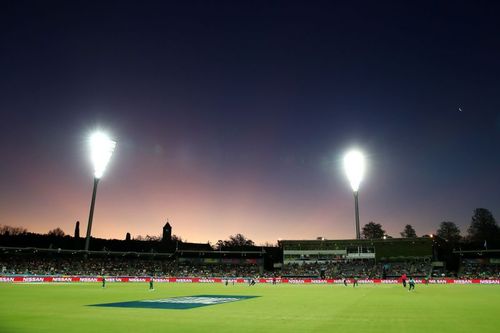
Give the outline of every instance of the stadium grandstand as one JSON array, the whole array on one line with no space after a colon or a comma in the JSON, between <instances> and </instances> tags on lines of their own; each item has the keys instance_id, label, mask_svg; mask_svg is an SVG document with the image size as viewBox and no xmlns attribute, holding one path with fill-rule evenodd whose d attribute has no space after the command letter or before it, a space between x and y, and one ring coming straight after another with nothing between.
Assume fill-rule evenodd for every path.
<instances>
[{"instance_id":1,"label":"stadium grandstand","mask_svg":"<svg viewBox=\"0 0 500 333\"><path fill-rule=\"evenodd\" d=\"M54 249L21 248L4 247L0 249L0 267L2 275L79 275L88 276L92 275L121 276L158 276L229 277L264 276L264 253L260 251L209 251L183 250L172 253L153 253L98 251L92 251L88 252L82 251Z\"/></svg>"},{"instance_id":2,"label":"stadium grandstand","mask_svg":"<svg viewBox=\"0 0 500 333\"><path fill-rule=\"evenodd\" d=\"M294 277L303 276L321 278L342 278L355 276L362 278L390 278L399 277L404 273L411 274L416 277L428 277L432 273L434 249L434 240L428 236L420 238L385 239L367 240L327 240L320 238L313 240L283 240L279 242L283 252L283 275Z\"/></svg>"},{"instance_id":3,"label":"stadium grandstand","mask_svg":"<svg viewBox=\"0 0 500 333\"><path fill-rule=\"evenodd\" d=\"M140 240L135 239L111 240L92 238L90 251L82 251L82 238L68 236L56 237L27 233L12 235L0 235L0 269L2 275L67 275L96 276L145 276L219 278L274 277L289 278L334 279L356 278L365 279L394 279L406 274L419 278L459 277L464 278L499 278L500 250L453 250L448 248L446 242L437 237L408 238L330 240L322 238L311 240L279 240L277 246L220 246L216 248L207 243L189 243L173 237L171 224L167 222L163 228L163 237L155 240L150 239Z\"/></svg>"},{"instance_id":4,"label":"stadium grandstand","mask_svg":"<svg viewBox=\"0 0 500 333\"><path fill-rule=\"evenodd\" d=\"M465 279L487 279L491 278L498 279L500 278L500 250L487 250L483 249L479 250L462 250L460 249L453 252L460 257L460 267L458 273L458 277Z\"/></svg>"}]
</instances>

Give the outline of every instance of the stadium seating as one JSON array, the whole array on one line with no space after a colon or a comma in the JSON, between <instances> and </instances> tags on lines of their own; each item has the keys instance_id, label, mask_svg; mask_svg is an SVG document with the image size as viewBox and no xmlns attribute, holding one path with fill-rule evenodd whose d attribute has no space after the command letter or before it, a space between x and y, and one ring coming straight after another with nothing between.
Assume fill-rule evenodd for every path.
<instances>
[{"instance_id":1,"label":"stadium seating","mask_svg":"<svg viewBox=\"0 0 500 333\"><path fill-rule=\"evenodd\" d=\"M496 264L491 264L478 261L463 260L462 262L461 269L459 273L459 278L470 279L477 279L496 278L500 278L500 265Z\"/></svg>"},{"instance_id":2,"label":"stadium seating","mask_svg":"<svg viewBox=\"0 0 500 333\"><path fill-rule=\"evenodd\" d=\"M416 278L454 276L456 274L447 272L445 267L433 267L428 260L383 261L367 260L341 260L325 262L293 263L285 264L274 270L264 271L263 266L252 261L230 261L234 264L224 264L220 262L209 264L204 261L197 261L181 260L173 256L158 257L157 255L133 254L124 254L110 252L86 256L81 253L61 253L57 252L41 253L33 250L13 251L0 251L0 274L5 275L69 275L92 276L98 275L117 276L148 276L152 275L170 277L198 277L202 278L223 277L294 277L332 279L356 277L362 279L399 278L403 273ZM481 279L500 278L500 266L496 261L483 259L463 259L457 277L467 279Z\"/></svg>"}]
</instances>

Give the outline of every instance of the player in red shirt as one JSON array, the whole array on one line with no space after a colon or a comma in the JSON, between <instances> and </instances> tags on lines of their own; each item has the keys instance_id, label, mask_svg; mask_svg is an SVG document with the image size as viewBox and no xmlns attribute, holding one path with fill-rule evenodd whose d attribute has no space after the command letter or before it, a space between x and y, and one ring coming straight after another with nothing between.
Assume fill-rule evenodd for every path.
<instances>
[{"instance_id":1,"label":"player in red shirt","mask_svg":"<svg viewBox=\"0 0 500 333\"><path fill-rule=\"evenodd\" d=\"M402 283L404 288L406 288L406 283L407 277L406 273L403 273L401 277Z\"/></svg>"}]
</instances>

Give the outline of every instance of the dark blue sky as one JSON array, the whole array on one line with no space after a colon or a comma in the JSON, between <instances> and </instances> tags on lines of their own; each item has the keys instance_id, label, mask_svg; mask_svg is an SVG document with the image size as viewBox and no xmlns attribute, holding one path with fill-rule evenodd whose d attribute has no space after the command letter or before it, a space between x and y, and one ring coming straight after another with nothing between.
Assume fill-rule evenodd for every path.
<instances>
[{"instance_id":1,"label":"dark blue sky","mask_svg":"<svg viewBox=\"0 0 500 333\"><path fill-rule=\"evenodd\" d=\"M356 145L369 157L368 173L360 188L361 225L371 221L381 223L390 235L397 236L407 222L413 225L419 235L435 231L441 220L455 221L465 232L474 208L487 207L498 218L500 211L500 24L500 5L493 1L421 1L409 3L398 1L245 1L7 1L0 4L0 152L3 160L0 166L0 224L20 225L41 233L58 226L70 234L77 219L86 225L92 182L84 139L96 127L107 129L118 141L117 150L99 188L94 229L96 236L121 238L126 234L157 234L168 217L178 235L192 241L214 241L239 232L258 242L321 236L332 238L353 238L353 200L340 163L344 151Z\"/></svg>"}]
</instances>

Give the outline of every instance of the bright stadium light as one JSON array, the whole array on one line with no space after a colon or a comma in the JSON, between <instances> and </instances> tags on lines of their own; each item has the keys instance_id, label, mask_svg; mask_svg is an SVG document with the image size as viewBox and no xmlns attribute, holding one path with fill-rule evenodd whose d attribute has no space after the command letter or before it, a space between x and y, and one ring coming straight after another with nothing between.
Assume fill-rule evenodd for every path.
<instances>
[{"instance_id":1,"label":"bright stadium light","mask_svg":"<svg viewBox=\"0 0 500 333\"><path fill-rule=\"evenodd\" d=\"M97 187L99 181L103 174L116 146L116 142L112 140L105 134L101 132L97 132L92 134L89 141L91 153L91 158L94 168L94 181L93 192L90 209L85 245L85 251L89 251L89 247L91 232Z\"/></svg>"},{"instance_id":2,"label":"bright stadium light","mask_svg":"<svg viewBox=\"0 0 500 333\"><path fill-rule=\"evenodd\" d=\"M363 177L365 169L365 162L364 157L362 153L354 150L347 153L344 158L344 167L349 181L351 185L353 191L358 191L360 183Z\"/></svg>"},{"instance_id":3,"label":"bright stadium light","mask_svg":"<svg viewBox=\"0 0 500 333\"><path fill-rule=\"evenodd\" d=\"M344 168L353 191L355 202L355 219L356 235L356 239L360 239L359 213L358 200L358 194L359 186L363 178L364 173L365 169L365 160L363 154L358 151L354 150L347 153L344 157Z\"/></svg>"},{"instance_id":4,"label":"bright stadium light","mask_svg":"<svg viewBox=\"0 0 500 333\"><path fill-rule=\"evenodd\" d=\"M96 132L90 137L91 157L92 162L94 167L94 178L100 179L102 176L108 163L115 148L116 142L112 140L105 134L100 132Z\"/></svg>"}]
</instances>

